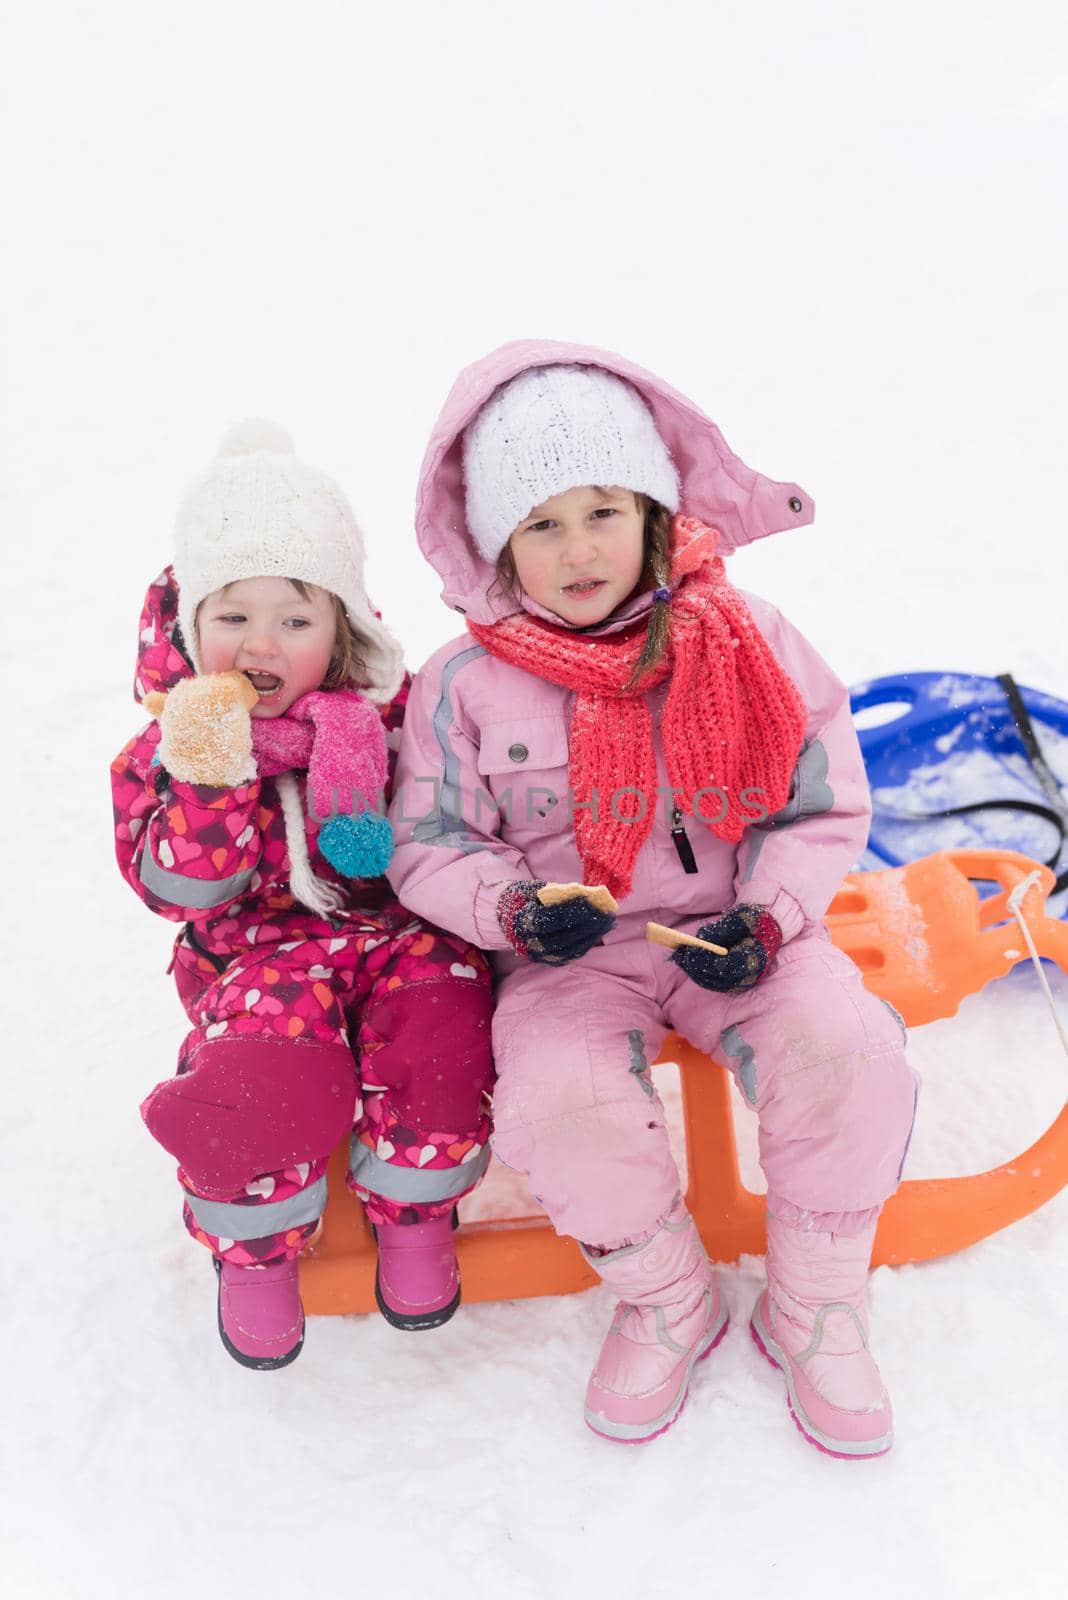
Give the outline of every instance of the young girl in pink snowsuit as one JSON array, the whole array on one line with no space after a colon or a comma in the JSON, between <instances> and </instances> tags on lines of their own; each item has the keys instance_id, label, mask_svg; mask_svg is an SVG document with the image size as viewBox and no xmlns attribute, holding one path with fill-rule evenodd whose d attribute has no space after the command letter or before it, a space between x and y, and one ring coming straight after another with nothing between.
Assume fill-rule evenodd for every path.
<instances>
[{"instance_id":1,"label":"young girl in pink snowsuit","mask_svg":"<svg viewBox=\"0 0 1068 1600\"><path fill-rule=\"evenodd\" d=\"M214 1255L218 1276L218 1326L225 1348L244 1366L273 1369L296 1358L305 1333L296 1266L325 1206L327 1157L350 1132L350 1182L376 1228L379 1251L377 1302L390 1323L407 1330L436 1326L451 1317L461 1298L451 1231L456 1200L479 1180L488 1159L490 986L486 958L465 938L442 933L403 910L382 875L393 845L383 800L407 691L398 645L370 607L364 590L362 538L347 501L332 481L295 458L288 436L271 424L250 422L231 431L207 473L192 486L178 517L175 564L150 587L141 621L135 696L159 717L125 747L112 766L118 861L126 879L153 911L182 925L171 966L192 1027L181 1049L177 1076L160 1083L141 1107L150 1132L178 1160L186 1226Z\"/></svg>"},{"instance_id":2,"label":"young girl in pink snowsuit","mask_svg":"<svg viewBox=\"0 0 1068 1600\"><path fill-rule=\"evenodd\" d=\"M898 1016L864 989L857 968L830 943L821 917L865 844L870 802L846 690L803 637L772 606L729 585L722 557L749 541L811 521L812 503L798 488L758 476L732 454L715 425L668 385L618 357L585 347L528 341L507 346L460 374L423 462L417 536L468 632L436 653L417 676L405 719L395 793L392 883L406 906L492 951L496 973L494 1150L527 1178L558 1231L573 1236L620 1301L589 1381L585 1420L609 1439L640 1442L662 1431L680 1412L694 1364L723 1337L728 1310L686 1208L649 1066L671 1028L729 1067L757 1117L768 1192L768 1285L753 1311L752 1335L785 1376L792 1410L810 1441L843 1457L876 1456L891 1446L891 1407L867 1343L866 1277L879 1207L897 1187L915 1108ZM545 906L538 890L575 881L611 890L618 915L580 895ZM649 919L720 946L722 955L691 946L668 953L645 938Z\"/></svg>"}]
</instances>

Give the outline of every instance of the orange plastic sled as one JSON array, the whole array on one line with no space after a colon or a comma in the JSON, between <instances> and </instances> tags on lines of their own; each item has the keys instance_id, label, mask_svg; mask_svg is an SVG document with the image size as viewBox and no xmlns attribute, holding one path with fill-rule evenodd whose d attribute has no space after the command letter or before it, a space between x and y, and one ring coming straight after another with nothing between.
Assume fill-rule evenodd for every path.
<instances>
[{"instance_id":1,"label":"orange plastic sled","mask_svg":"<svg viewBox=\"0 0 1068 1600\"><path fill-rule=\"evenodd\" d=\"M1014 851L958 850L936 854L895 869L848 876L825 917L833 941L856 961L869 988L895 1006L911 1026L955 1014L962 999L1028 957L1025 941L1007 903L1010 892L1032 872L1039 875L1020 906L1038 953L1068 971L1068 924L1046 916L1045 903L1055 878L1052 872ZM975 1176L905 1181L883 1209L872 1264L919 1261L950 1253L985 1237L1038 1208L1068 1184L1068 1105L1041 1138L1015 1160ZM713 1259L729 1260L765 1249L764 1198L744 1188L738 1171L728 1074L676 1034L666 1040L660 1059L679 1063L689 1177L687 1202ZM460 1227L456 1237L466 1303L580 1291L598 1281L571 1239L557 1237L544 1215L482 1221ZM361 1208L345 1188L345 1149L338 1149L330 1163L328 1204L321 1233L301 1260L302 1295L309 1314L374 1311L375 1245ZM998 892L982 901L975 885L979 881L999 884Z\"/></svg>"}]
</instances>

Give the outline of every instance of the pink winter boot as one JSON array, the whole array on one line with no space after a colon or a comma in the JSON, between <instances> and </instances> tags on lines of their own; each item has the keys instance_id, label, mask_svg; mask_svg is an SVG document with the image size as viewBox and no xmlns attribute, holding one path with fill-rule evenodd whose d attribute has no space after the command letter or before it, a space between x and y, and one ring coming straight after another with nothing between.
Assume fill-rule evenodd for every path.
<instances>
[{"instance_id":1,"label":"pink winter boot","mask_svg":"<svg viewBox=\"0 0 1068 1600\"><path fill-rule=\"evenodd\" d=\"M866 1283L876 1223L854 1237L795 1229L768 1215L767 1290L756 1303L750 1325L752 1337L764 1355L785 1374L790 1410L803 1436L826 1453L849 1460L884 1454L892 1445L892 1411L877 1365L869 1352Z\"/></svg>"},{"instance_id":2,"label":"pink winter boot","mask_svg":"<svg viewBox=\"0 0 1068 1600\"><path fill-rule=\"evenodd\" d=\"M410 1331L436 1327L448 1321L459 1307L461 1291L453 1237L454 1215L448 1214L425 1222L404 1225L376 1223L375 1230L378 1242L378 1265L375 1288L376 1301L384 1317L394 1327Z\"/></svg>"},{"instance_id":3,"label":"pink winter boot","mask_svg":"<svg viewBox=\"0 0 1068 1600\"><path fill-rule=\"evenodd\" d=\"M583 1254L609 1287L622 1296L588 1385L584 1418L592 1430L612 1440L638 1444L666 1430L682 1410L693 1368L724 1336L729 1316L698 1233L681 1200L676 1201L669 1216L648 1240L596 1257L583 1246Z\"/></svg>"},{"instance_id":4,"label":"pink winter boot","mask_svg":"<svg viewBox=\"0 0 1068 1600\"><path fill-rule=\"evenodd\" d=\"M232 1357L244 1366L260 1370L282 1367L295 1360L302 1347L304 1335L304 1315L299 1292L297 1260L278 1261L259 1266L238 1265L215 1258L215 1268L218 1275L218 1325L222 1342Z\"/></svg>"}]
</instances>

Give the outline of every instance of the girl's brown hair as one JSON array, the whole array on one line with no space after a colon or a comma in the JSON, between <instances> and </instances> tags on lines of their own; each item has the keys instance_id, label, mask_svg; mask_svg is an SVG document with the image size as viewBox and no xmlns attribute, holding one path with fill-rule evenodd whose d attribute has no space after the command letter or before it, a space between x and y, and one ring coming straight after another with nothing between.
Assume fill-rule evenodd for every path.
<instances>
[{"instance_id":1,"label":"girl's brown hair","mask_svg":"<svg viewBox=\"0 0 1068 1600\"><path fill-rule=\"evenodd\" d=\"M670 580L670 541L672 513L658 502L643 494L636 493L636 499L644 514L644 566L640 583L644 586L652 582L654 589L668 588ZM644 675L660 662L669 639L670 604L668 600L654 600L643 647L624 692L633 692ZM510 545L506 544L496 561L497 578L490 591L491 597L495 590L502 596L518 598L522 591Z\"/></svg>"},{"instance_id":2,"label":"girl's brown hair","mask_svg":"<svg viewBox=\"0 0 1068 1600\"><path fill-rule=\"evenodd\" d=\"M361 641L353 628L343 603L335 593L329 592L333 608L335 624L335 642L326 673L320 686L321 690L335 690L351 684L358 687L365 681L366 668L361 653ZM304 601L311 598L311 586L301 580L289 578L287 580ZM197 627L201 608L205 601L200 601L194 616L194 631ZM223 586L223 594L232 585Z\"/></svg>"},{"instance_id":3,"label":"girl's brown hair","mask_svg":"<svg viewBox=\"0 0 1068 1600\"><path fill-rule=\"evenodd\" d=\"M333 605L335 618L335 643L326 674L320 687L324 690L334 690L350 685L358 687L366 681L366 666L361 654L361 641L353 628L343 603L337 595L331 592L330 596ZM304 585L295 580L290 580L305 599Z\"/></svg>"}]
</instances>

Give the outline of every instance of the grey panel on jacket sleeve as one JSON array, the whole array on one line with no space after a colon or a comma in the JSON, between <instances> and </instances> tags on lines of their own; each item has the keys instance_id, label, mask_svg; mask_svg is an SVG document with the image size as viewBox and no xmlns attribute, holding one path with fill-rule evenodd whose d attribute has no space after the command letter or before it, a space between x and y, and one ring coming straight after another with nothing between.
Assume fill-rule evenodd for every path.
<instances>
[{"instance_id":1,"label":"grey panel on jacket sleeve","mask_svg":"<svg viewBox=\"0 0 1068 1600\"><path fill-rule=\"evenodd\" d=\"M803 746L795 767L791 787L791 794L785 806L762 822L752 824L748 837L748 856L741 882L748 882L753 875L765 841L770 832L787 827L807 817L826 813L834 808L835 796L828 782L829 761L826 749L818 738Z\"/></svg>"},{"instance_id":2,"label":"grey panel on jacket sleeve","mask_svg":"<svg viewBox=\"0 0 1068 1600\"><path fill-rule=\"evenodd\" d=\"M196 878L164 869L156 862L146 841L140 864L140 877L142 884L161 900L173 905L205 909L219 905L242 893L251 882L255 869L248 869L221 880Z\"/></svg>"},{"instance_id":3,"label":"grey panel on jacket sleeve","mask_svg":"<svg viewBox=\"0 0 1068 1600\"><path fill-rule=\"evenodd\" d=\"M442 672L440 697L432 719L432 724L442 757L442 774L437 806L413 827L412 840L421 844L461 850L465 855L489 849L484 839L468 829L463 819L460 780L460 761L453 748L449 736L453 721L450 690L457 673L472 661L486 654L484 647L476 645L459 653L447 662Z\"/></svg>"}]
</instances>

